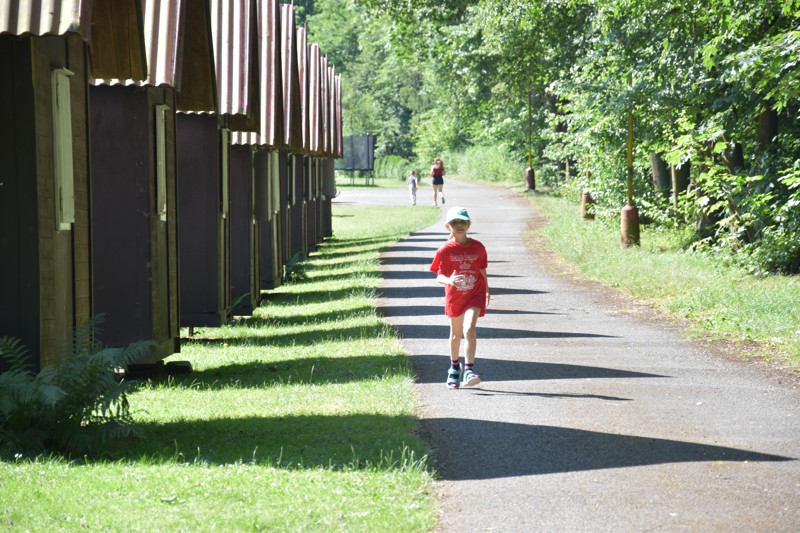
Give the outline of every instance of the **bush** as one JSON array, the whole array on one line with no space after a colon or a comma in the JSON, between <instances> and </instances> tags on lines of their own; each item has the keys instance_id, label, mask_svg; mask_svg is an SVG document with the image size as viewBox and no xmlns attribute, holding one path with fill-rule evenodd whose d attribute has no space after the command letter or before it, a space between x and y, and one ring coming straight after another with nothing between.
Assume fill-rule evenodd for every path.
<instances>
[{"instance_id":1,"label":"bush","mask_svg":"<svg viewBox=\"0 0 800 533\"><path fill-rule=\"evenodd\" d=\"M478 146L469 148L461 154L456 156L452 164L445 162L449 174L452 166L459 176L466 178L498 183L504 183L525 182L525 165L512 159L504 147L496 147Z\"/></svg>"},{"instance_id":2,"label":"bush","mask_svg":"<svg viewBox=\"0 0 800 533\"><path fill-rule=\"evenodd\" d=\"M89 321L76 331L62 363L44 368L36 375L27 362L28 349L17 339L6 337L0 338L0 358L10 363L10 369L0 375L0 451L7 453L38 453L46 450L83 453L91 451L97 444L116 439L141 436L140 429L134 426L127 398L129 383L118 379L120 371L146 354L152 346L151 341L141 341L124 348L104 348L95 338L97 318Z\"/></svg>"},{"instance_id":3,"label":"bush","mask_svg":"<svg viewBox=\"0 0 800 533\"><path fill-rule=\"evenodd\" d=\"M394 179L402 181L406 179L412 166L412 164L402 157L394 155L378 157L375 161L374 169L377 178L383 178Z\"/></svg>"}]
</instances>

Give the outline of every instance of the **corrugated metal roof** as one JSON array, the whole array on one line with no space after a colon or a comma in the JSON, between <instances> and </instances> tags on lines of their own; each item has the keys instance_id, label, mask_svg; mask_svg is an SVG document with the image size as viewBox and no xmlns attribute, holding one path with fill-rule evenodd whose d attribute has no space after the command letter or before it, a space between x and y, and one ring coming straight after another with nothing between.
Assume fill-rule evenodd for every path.
<instances>
[{"instance_id":1,"label":"corrugated metal roof","mask_svg":"<svg viewBox=\"0 0 800 533\"><path fill-rule=\"evenodd\" d=\"M258 50L259 58L260 124L259 133L235 132L232 139L235 144L250 144L268 146L277 148L283 146L283 133L282 118L283 114L282 91L282 76L280 46L280 8L278 0L258 0L257 5Z\"/></svg>"},{"instance_id":2,"label":"corrugated metal roof","mask_svg":"<svg viewBox=\"0 0 800 533\"><path fill-rule=\"evenodd\" d=\"M167 84L176 88L177 110L184 112L218 113L216 78L210 14L207 0L181 0L184 5L183 12L162 11L161 14L178 15L177 19L167 18L158 22L154 27L158 33L157 45L151 58L151 77L148 82L153 85ZM170 43L175 40L173 36L177 36L178 45L173 47ZM163 49L165 54L159 57L158 51Z\"/></svg>"},{"instance_id":3,"label":"corrugated metal roof","mask_svg":"<svg viewBox=\"0 0 800 533\"><path fill-rule=\"evenodd\" d=\"M211 27L207 0L140 0L143 17L144 39L147 61L147 71L144 81L133 78L94 78L91 83L98 85L105 84L168 86L176 88L178 110L189 112L217 112L217 102Z\"/></svg>"},{"instance_id":4,"label":"corrugated metal roof","mask_svg":"<svg viewBox=\"0 0 800 533\"><path fill-rule=\"evenodd\" d=\"M293 5L289 4L281 4L281 51L283 102L283 127L284 133L283 140L286 148L295 153L302 151L302 131L300 121L299 82L297 56L295 19Z\"/></svg>"},{"instance_id":5,"label":"corrugated metal roof","mask_svg":"<svg viewBox=\"0 0 800 533\"><path fill-rule=\"evenodd\" d=\"M328 155L330 152L330 147L329 145L330 137L328 133L330 116L329 113L330 99L328 69L328 58L323 56L320 65L320 81L321 87L320 91L321 101L321 136L319 149L322 155Z\"/></svg>"},{"instance_id":6,"label":"corrugated metal roof","mask_svg":"<svg viewBox=\"0 0 800 533\"><path fill-rule=\"evenodd\" d=\"M146 55L144 44L140 0L93 1L83 0L0 0L0 33L10 33L16 35L62 35L66 33L80 33L89 44L90 75L95 78L116 78L141 80L145 78Z\"/></svg>"},{"instance_id":7,"label":"corrugated metal roof","mask_svg":"<svg viewBox=\"0 0 800 533\"><path fill-rule=\"evenodd\" d=\"M321 149L321 129L322 125L321 116L321 85L320 70L321 60L319 47L316 43L312 43L309 47L308 70L308 81L309 85L308 106L309 144L309 148L312 153L319 153Z\"/></svg>"},{"instance_id":8,"label":"corrugated metal roof","mask_svg":"<svg viewBox=\"0 0 800 533\"><path fill-rule=\"evenodd\" d=\"M186 4L184 0L141 0L144 13L144 32L148 63L148 70L147 83L151 85L166 85L175 87L180 74L181 62L181 38L180 25Z\"/></svg>"},{"instance_id":9,"label":"corrugated metal roof","mask_svg":"<svg viewBox=\"0 0 800 533\"><path fill-rule=\"evenodd\" d=\"M82 33L87 40L89 28L87 22L89 0L1 0L0 5L0 33L44 35L48 34L61 35L68 32Z\"/></svg>"},{"instance_id":10,"label":"corrugated metal roof","mask_svg":"<svg viewBox=\"0 0 800 533\"><path fill-rule=\"evenodd\" d=\"M342 107L342 80L341 75L337 75L336 78L334 103L336 112L334 126L336 131L335 138L335 146L333 156L337 158L341 158L343 154L343 138Z\"/></svg>"},{"instance_id":11,"label":"corrugated metal roof","mask_svg":"<svg viewBox=\"0 0 800 533\"><path fill-rule=\"evenodd\" d=\"M300 92L299 96L301 129L301 141L303 150L307 152L310 151L308 102L309 98L308 57L309 53L307 43L307 32L305 27L297 28L297 45L299 86Z\"/></svg>"},{"instance_id":12,"label":"corrugated metal roof","mask_svg":"<svg viewBox=\"0 0 800 533\"><path fill-rule=\"evenodd\" d=\"M329 100L328 107L328 117L327 144L326 155L330 156L334 156L336 149L335 141L336 137L336 93L335 89L336 85L335 67L331 64L328 68L328 96Z\"/></svg>"},{"instance_id":13,"label":"corrugated metal roof","mask_svg":"<svg viewBox=\"0 0 800 533\"><path fill-rule=\"evenodd\" d=\"M92 6L91 21L91 36L89 45L90 67L90 75L94 78L109 78L128 79L142 81L146 80L146 68L147 64L143 30L143 17L139 0L127 0L112 2L95 1Z\"/></svg>"},{"instance_id":14,"label":"corrugated metal roof","mask_svg":"<svg viewBox=\"0 0 800 533\"><path fill-rule=\"evenodd\" d=\"M247 115L250 100L250 56L252 44L251 39L256 38L251 33L251 0L211 0L211 21L216 72L216 80L220 114L237 115Z\"/></svg>"},{"instance_id":15,"label":"corrugated metal roof","mask_svg":"<svg viewBox=\"0 0 800 533\"><path fill-rule=\"evenodd\" d=\"M230 115L230 131L244 131L258 133L260 129L260 111L261 101L260 86L259 45L257 21L258 21L256 6L257 0L250 0L250 33L248 57L247 80L243 82L247 95L246 114L240 115Z\"/></svg>"}]
</instances>

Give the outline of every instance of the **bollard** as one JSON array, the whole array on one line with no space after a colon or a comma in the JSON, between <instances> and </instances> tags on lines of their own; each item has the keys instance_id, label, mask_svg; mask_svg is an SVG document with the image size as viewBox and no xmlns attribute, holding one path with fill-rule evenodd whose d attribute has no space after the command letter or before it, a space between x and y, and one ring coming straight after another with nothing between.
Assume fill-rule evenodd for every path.
<instances>
[{"instance_id":1,"label":"bollard","mask_svg":"<svg viewBox=\"0 0 800 533\"><path fill-rule=\"evenodd\" d=\"M581 216L582 220L593 220L595 217L594 213L590 212L591 206L595 203L593 198L588 190L584 190L581 197Z\"/></svg>"},{"instance_id":2,"label":"bollard","mask_svg":"<svg viewBox=\"0 0 800 533\"><path fill-rule=\"evenodd\" d=\"M640 236L638 211L635 206L628 204L621 210L621 240L620 242L621 248L627 248L640 245Z\"/></svg>"},{"instance_id":3,"label":"bollard","mask_svg":"<svg viewBox=\"0 0 800 533\"><path fill-rule=\"evenodd\" d=\"M526 192L532 191L536 190L535 180L535 176L534 171L532 167L528 167L526 170Z\"/></svg>"}]
</instances>

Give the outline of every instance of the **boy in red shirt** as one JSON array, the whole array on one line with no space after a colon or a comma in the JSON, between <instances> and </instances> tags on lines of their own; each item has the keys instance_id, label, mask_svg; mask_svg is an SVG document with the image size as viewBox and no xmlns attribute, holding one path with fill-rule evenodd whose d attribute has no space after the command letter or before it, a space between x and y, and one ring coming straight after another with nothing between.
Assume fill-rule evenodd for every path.
<instances>
[{"instance_id":1,"label":"boy in red shirt","mask_svg":"<svg viewBox=\"0 0 800 533\"><path fill-rule=\"evenodd\" d=\"M446 382L449 388L458 388L460 384L467 386L477 385L482 379L473 371L476 349L476 329L477 319L484 315L490 299L488 281L486 270L488 263L485 247L478 241L467 236L471 223L467 210L462 207L454 207L447 211L447 222L445 226L452 235L447 242L439 248L430 267L431 271L437 274L437 281L445 286L445 314L450 318L450 352L451 364ZM459 361L461 340L463 336L466 340L465 353L465 362L463 370Z\"/></svg>"}]
</instances>

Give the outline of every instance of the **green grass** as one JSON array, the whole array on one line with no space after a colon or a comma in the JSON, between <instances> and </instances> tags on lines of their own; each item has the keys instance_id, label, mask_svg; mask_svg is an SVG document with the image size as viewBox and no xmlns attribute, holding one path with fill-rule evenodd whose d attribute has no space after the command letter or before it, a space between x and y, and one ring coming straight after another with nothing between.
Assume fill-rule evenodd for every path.
<instances>
[{"instance_id":1,"label":"green grass","mask_svg":"<svg viewBox=\"0 0 800 533\"><path fill-rule=\"evenodd\" d=\"M196 372L186 377L144 381L130 397L133 414L146 433L145 440L119 443L92 457L70 459L55 457L23 457L0 463L0 523L24 531L430 531L435 523L435 503L429 489L432 476L425 446L416 435L417 423L410 365L394 333L375 313L375 291L380 282L378 253L408 233L436 222L440 213L436 209L339 206L334 207L334 235L303 265L307 280L273 290L252 317L244 317L223 328L200 328L173 359L189 360Z\"/></svg>"},{"instance_id":2,"label":"green grass","mask_svg":"<svg viewBox=\"0 0 800 533\"><path fill-rule=\"evenodd\" d=\"M336 186L338 189L387 188L394 189L407 187L406 177L408 173L401 179L394 177L380 176L376 174L373 181L367 185L366 178L357 176L352 181L348 172L337 172L336 181Z\"/></svg>"},{"instance_id":3,"label":"green grass","mask_svg":"<svg viewBox=\"0 0 800 533\"><path fill-rule=\"evenodd\" d=\"M781 362L800 370L800 276L772 276L756 277L739 268L727 265L718 257L681 251L685 236L676 231L655 230L641 226L641 247L622 250L619 243L619 221L581 221L579 205L563 199L537 194L533 199L550 221L541 231L551 247L588 277L627 291L635 298L680 317L692 320L690 333L697 336L735 341L754 341L762 344L759 352L765 360Z\"/></svg>"}]
</instances>

